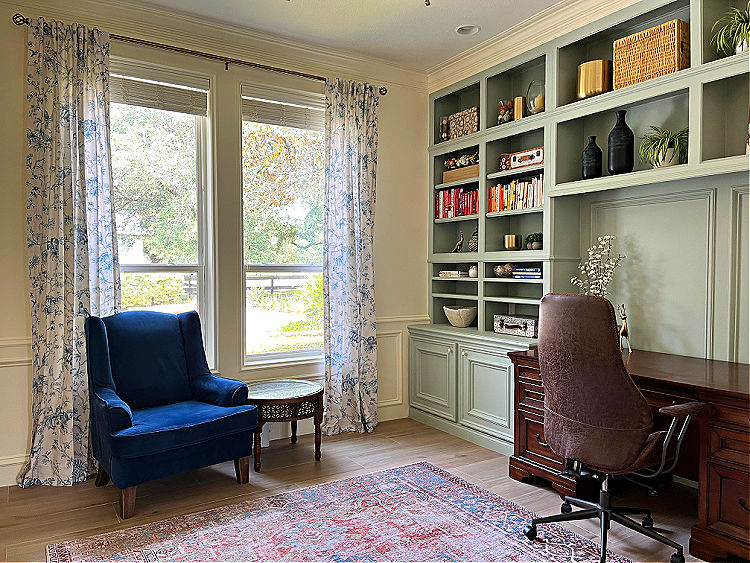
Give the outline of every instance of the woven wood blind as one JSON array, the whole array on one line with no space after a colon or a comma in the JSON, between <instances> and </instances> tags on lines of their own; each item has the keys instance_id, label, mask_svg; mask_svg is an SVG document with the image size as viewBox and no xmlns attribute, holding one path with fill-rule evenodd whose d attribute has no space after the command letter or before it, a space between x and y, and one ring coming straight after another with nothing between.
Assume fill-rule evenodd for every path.
<instances>
[{"instance_id":1,"label":"woven wood blind","mask_svg":"<svg viewBox=\"0 0 750 563\"><path fill-rule=\"evenodd\" d=\"M207 116L207 92L199 89L180 87L154 82L134 79L115 75L110 75L110 100L114 103L120 103L171 111L201 116Z\"/></svg>"},{"instance_id":2,"label":"woven wood blind","mask_svg":"<svg viewBox=\"0 0 750 563\"><path fill-rule=\"evenodd\" d=\"M325 117L322 109L273 102L248 98L242 98L242 120L310 130L321 131L325 130Z\"/></svg>"}]
</instances>

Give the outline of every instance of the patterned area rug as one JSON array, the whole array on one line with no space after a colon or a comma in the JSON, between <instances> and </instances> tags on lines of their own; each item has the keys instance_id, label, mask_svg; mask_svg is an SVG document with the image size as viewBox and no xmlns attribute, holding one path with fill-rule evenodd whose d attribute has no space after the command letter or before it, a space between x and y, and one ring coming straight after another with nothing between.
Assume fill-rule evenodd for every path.
<instances>
[{"instance_id":1,"label":"patterned area rug","mask_svg":"<svg viewBox=\"0 0 750 563\"><path fill-rule=\"evenodd\" d=\"M47 546L47 557L50 562L120 560L141 561L536 561L573 563L599 560L599 549L596 544L558 525L540 525L538 538L534 543L523 537L522 528L534 515L528 510L427 463L420 463L333 482L109 533ZM611 553L609 562L628 563L627 559Z\"/></svg>"}]
</instances>

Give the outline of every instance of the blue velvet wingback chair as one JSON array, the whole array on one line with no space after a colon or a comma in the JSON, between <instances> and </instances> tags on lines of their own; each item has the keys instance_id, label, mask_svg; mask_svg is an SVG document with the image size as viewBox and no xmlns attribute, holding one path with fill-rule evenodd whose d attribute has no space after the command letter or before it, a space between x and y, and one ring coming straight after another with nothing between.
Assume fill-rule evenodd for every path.
<instances>
[{"instance_id":1,"label":"blue velvet wingback chair","mask_svg":"<svg viewBox=\"0 0 750 563\"><path fill-rule=\"evenodd\" d=\"M129 518L134 514L136 485L147 481L234 459L237 480L241 485L248 482L252 431L257 425L257 407L246 404L247 389L244 383L210 374L204 351L198 314L192 311L177 315L135 310L103 318L91 317L86 320L86 329L92 440L94 455L99 464L96 486L106 485L110 478L122 492L121 518Z\"/></svg>"}]
</instances>

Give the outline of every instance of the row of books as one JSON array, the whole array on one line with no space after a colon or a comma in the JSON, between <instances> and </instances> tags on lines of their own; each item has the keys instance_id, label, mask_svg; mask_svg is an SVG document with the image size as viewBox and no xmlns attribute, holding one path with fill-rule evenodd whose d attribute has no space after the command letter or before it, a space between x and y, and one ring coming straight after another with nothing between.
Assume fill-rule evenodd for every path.
<instances>
[{"instance_id":1,"label":"row of books","mask_svg":"<svg viewBox=\"0 0 750 563\"><path fill-rule=\"evenodd\" d=\"M543 203L543 173L531 178L519 180L514 180L508 184L501 184L489 187L489 201L488 212L506 211L530 208L541 207Z\"/></svg>"},{"instance_id":2,"label":"row of books","mask_svg":"<svg viewBox=\"0 0 750 563\"><path fill-rule=\"evenodd\" d=\"M542 279L542 271L541 267L519 267L513 269L512 276L513 279Z\"/></svg>"},{"instance_id":3,"label":"row of books","mask_svg":"<svg viewBox=\"0 0 750 563\"><path fill-rule=\"evenodd\" d=\"M469 271L449 270L442 270L438 272L438 277L451 278L465 277L469 277Z\"/></svg>"},{"instance_id":4,"label":"row of books","mask_svg":"<svg viewBox=\"0 0 750 563\"><path fill-rule=\"evenodd\" d=\"M469 190L462 188L452 188L454 189L440 190L435 195L435 219L444 219L476 214L478 213L478 193L477 189Z\"/></svg>"}]
</instances>

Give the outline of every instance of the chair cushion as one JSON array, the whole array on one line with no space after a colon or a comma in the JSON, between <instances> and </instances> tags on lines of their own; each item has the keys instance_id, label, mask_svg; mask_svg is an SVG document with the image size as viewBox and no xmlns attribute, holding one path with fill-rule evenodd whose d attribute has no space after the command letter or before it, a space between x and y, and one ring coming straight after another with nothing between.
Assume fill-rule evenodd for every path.
<instances>
[{"instance_id":1,"label":"chair cushion","mask_svg":"<svg viewBox=\"0 0 750 563\"><path fill-rule=\"evenodd\" d=\"M213 440L218 437L247 431L247 441L251 440L250 431L257 427L257 407L250 405L223 407L192 400L172 404L132 410L133 426L116 432L112 433L112 456L122 458L135 458L159 453Z\"/></svg>"},{"instance_id":2,"label":"chair cushion","mask_svg":"<svg viewBox=\"0 0 750 563\"><path fill-rule=\"evenodd\" d=\"M106 326L112 376L117 393L133 410L189 400L193 397L188 375L184 346L179 321L176 315L147 311L133 311L102 318Z\"/></svg>"}]
</instances>

